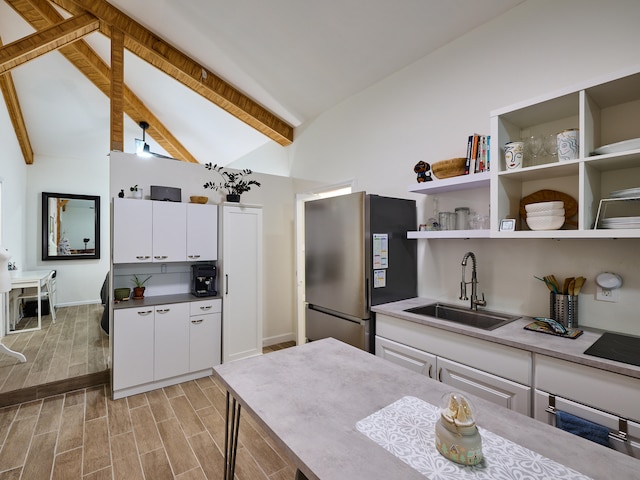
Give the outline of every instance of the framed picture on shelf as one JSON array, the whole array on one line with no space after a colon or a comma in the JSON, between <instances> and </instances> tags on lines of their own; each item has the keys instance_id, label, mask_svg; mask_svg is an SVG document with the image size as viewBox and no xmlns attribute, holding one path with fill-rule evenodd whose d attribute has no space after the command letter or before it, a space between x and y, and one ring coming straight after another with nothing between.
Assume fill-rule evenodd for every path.
<instances>
[{"instance_id":1,"label":"framed picture on shelf","mask_svg":"<svg viewBox=\"0 0 640 480\"><path fill-rule=\"evenodd\" d=\"M502 219L500 223L500 227L499 230L502 231L515 231L516 225L516 220L514 219Z\"/></svg>"}]
</instances>

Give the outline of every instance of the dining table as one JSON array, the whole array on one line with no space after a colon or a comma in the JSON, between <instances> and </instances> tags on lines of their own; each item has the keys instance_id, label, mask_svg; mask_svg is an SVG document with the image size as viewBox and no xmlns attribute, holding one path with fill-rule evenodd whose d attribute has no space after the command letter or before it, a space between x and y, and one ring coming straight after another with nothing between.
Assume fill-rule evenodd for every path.
<instances>
[{"instance_id":1,"label":"dining table","mask_svg":"<svg viewBox=\"0 0 640 480\"><path fill-rule=\"evenodd\" d=\"M230 480L234 475L241 415L248 414L259 424L297 468L296 479L349 480L396 479L486 479L490 478L569 479L638 479L638 460L470 394L463 394L473 403L475 420L481 435L484 458L478 465L470 466L453 462L439 453L434 443L434 428L442 401L452 393L452 387L332 338L327 338L266 354L214 366L214 374L226 390L225 479Z\"/></svg>"}]
</instances>

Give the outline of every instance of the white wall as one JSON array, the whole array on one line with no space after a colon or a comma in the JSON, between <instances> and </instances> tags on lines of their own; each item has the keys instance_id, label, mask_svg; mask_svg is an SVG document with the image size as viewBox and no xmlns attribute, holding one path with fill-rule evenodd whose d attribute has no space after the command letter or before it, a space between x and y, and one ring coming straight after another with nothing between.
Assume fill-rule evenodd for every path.
<instances>
[{"instance_id":1,"label":"white wall","mask_svg":"<svg viewBox=\"0 0 640 480\"><path fill-rule=\"evenodd\" d=\"M0 216L2 223L2 238L0 238L0 244L9 250L12 256L10 262L15 262L18 268L23 269L25 262L25 253L24 244L26 232L25 227L27 213L25 209L27 174L28 167L25 162L17 140L4 102L0 102L0 136L2 140L0 144L0 180L2 184L2 211Z\"/></svg>"},{"instance_id":2,"label":"white wall","mask_svg":"<svg viewBox=\"0 0 640 480\"><path fill-rule=\"evenodd\" d=\"M407 193L407 186L415 182L413 167L420 159L430 162L465 155L466 137L472 132L489 133L489 114L492 110L640 63L640 31L637 27L640 5L637 0L530 0L346 101L296 132L296 140L290 148L293 176L333 184L345 179L357 179L358 187L372 193L414 198L418 201L420 223L432 214L431 198ZM486 295L488 308L532 315L549 315L548 290L534 277L552 273L559 277L585 275L588 280L580 299L580 323L584 325L640 335L640 322L636 321L640 303L640 278L636 259L640 240L512 240L500 239L464 240L419 240L419 295L459 303L460 262L465 252L474 251L478 257L479 287ZM605 270L620 273L625 281L619 303L595 302L594 275Z\"/></svg>"},{"instance_id":3,"label":"white wall","mask_svg":"<svg viewBox=\"0 0 640 480\"><path fill-rule=\"evenodd\" d=\"M26 185L27 169L17 140L4 102L0 102L0 136L1 140L0 147L0 181L2 185L2 202L0 216L1 227L0 244L8 250L11 255L10 262L15 264L18 268L23 269L25 262L25 251L24 247L26 218L25 205L24 205ZM0 314L0 339L5 333L5 323L4 314ZM0 312L4 312L4 295L0 295Z\"/></svg>"},{"instance_id":4,"label":"white wall","mask_svg":"<svg viewBox=\"0 0 640 480\"><path fill-rule=\"evenodd\" d=\"M59 158L39 155L28 169L25 206L26 234L24 245L26 256L26 264L24 269L56 269L57 301L60 306L100 302L100 290L109 268L109 245L110 231L108 189L108 159L106 155L99 156L88 154L86 158ZM41 195L42 191L47 192L71 194L96 195L101 196L100 211L100 227L101 259L51 261L42 261L41 250Z\"/></svg>"}]
</instances>

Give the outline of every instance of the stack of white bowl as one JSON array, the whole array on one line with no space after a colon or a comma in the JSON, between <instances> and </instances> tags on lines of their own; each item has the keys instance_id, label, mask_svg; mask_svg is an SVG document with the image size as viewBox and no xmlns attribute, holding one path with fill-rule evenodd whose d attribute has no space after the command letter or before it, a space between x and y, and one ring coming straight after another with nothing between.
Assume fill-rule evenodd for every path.
<instances>
[{"instance_id":1,"label":"stack of white bowl","mask_svg":"<svg viewBox=\"0 0 640 480\"><path fill-rule=\"evenodd\" d=\"M542 202L525 205L526 213L526 220L527 224L531 230L556 230L562 227L565 221L564 201L551 201L549 202Z\"/></svg>"}]
</instances>

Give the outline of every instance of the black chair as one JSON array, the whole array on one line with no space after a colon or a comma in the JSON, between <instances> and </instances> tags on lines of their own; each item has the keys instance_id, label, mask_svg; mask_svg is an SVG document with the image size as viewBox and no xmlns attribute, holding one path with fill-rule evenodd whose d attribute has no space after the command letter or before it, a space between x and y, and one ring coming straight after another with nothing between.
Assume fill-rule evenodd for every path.
<instances>
[{"instance_id":1,"label":"black chair","mask_svg":"<svg viewBox=\"0 0 640 480\"><path fill-rule=\"evenodd\" d=\"M109 336L109 287L108 289L109 281L109 274L108 272L102 286L100 295L101 297L101 301L104 306L104 308L100 324L103 331Z\"/></svg>"}]
</instances>

